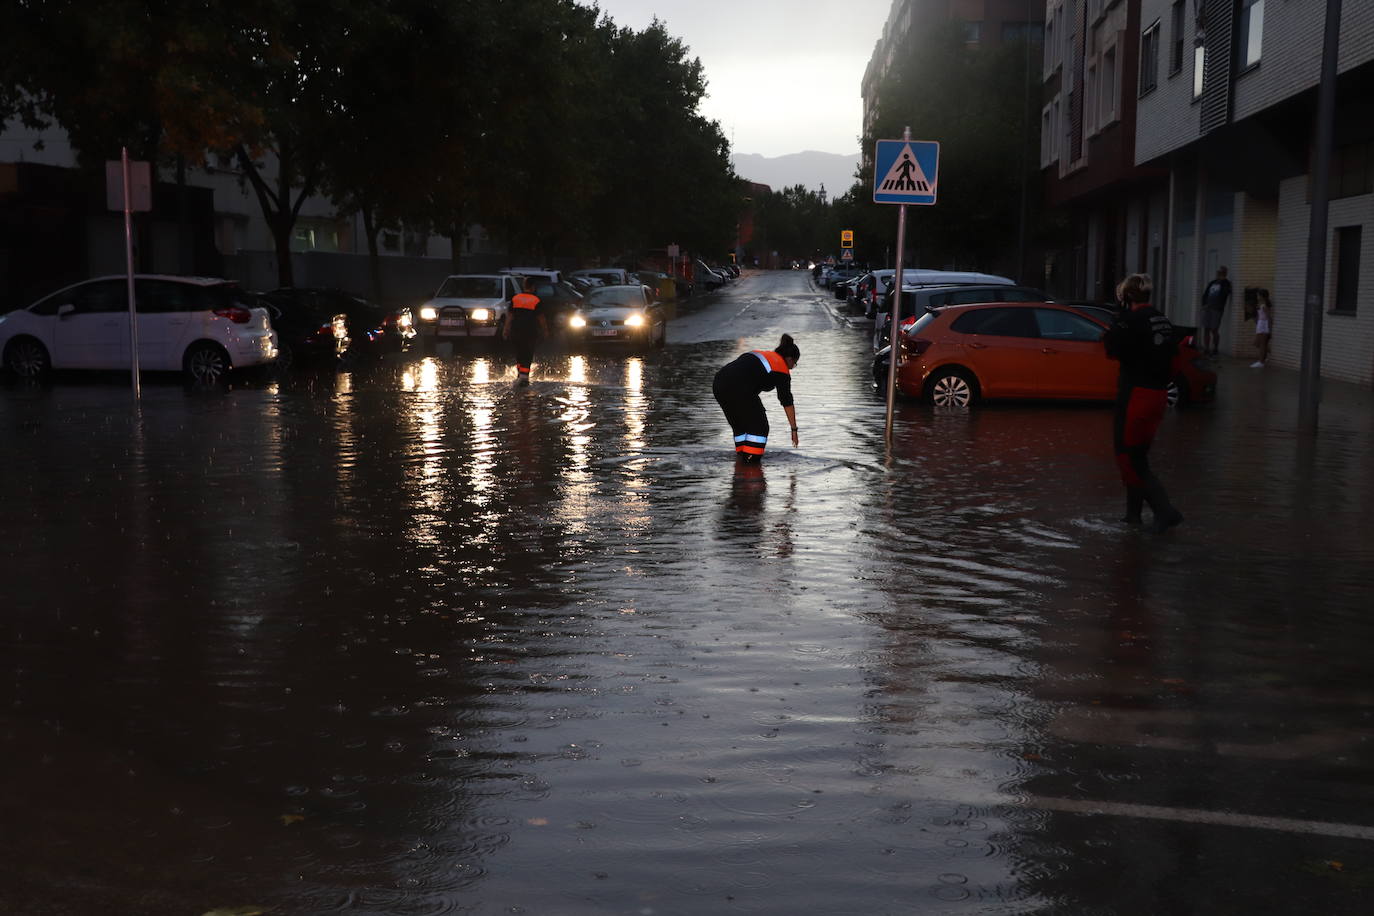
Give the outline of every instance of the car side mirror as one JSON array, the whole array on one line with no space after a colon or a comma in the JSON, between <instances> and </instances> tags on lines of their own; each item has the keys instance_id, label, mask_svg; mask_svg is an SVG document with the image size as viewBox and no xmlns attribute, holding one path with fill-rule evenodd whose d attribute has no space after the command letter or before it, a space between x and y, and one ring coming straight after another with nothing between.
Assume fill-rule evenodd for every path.
<instances>
[{"instance_id":1,"label":"car side mirror","mask_svg":"<svg viewBox=\"0 0 1374 916\"><path fill-rule=\"evenodd\" d=\"M60 318L64 318L69 315L74 313L76 310L74 305L70 304L62 304L57 310L57 316Z\"/></svg>"}]
</instances>

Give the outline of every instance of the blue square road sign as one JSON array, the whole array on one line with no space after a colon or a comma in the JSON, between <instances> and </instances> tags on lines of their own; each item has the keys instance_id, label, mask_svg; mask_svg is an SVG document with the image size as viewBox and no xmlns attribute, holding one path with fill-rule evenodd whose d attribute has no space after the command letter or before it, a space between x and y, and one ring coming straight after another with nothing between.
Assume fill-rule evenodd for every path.
<instances>
[{"instance_id":1,"label":"blue square road sign","mask_svg":"<svg viewBox=\"0 0 1374 916\"><path fill-rule=\"evenodd\" d=\"M880 140L876 142L874 177L874 201L878 203L932 205L936 202L938 183L939 143L934 141Z\"/></svg>"}]
</instances>

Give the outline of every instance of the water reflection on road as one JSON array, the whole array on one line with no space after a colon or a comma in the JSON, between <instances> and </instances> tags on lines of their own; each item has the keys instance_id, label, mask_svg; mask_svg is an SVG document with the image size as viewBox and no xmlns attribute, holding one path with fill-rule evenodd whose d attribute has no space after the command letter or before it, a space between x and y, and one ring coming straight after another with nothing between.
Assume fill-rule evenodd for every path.
<instances>
[{"instance_id":1,"label":"water reflection on road","mask_svg":"<svg viewBox=\"0 0 1374 916\"><path fill-rule=\"evenodd\" d=\"M1121 529L1105 408L993 407L965 415L903 404L891 455L883 447L882 403L867 390L861 337L839 330L806 334L795 385L803 447L775 438L763 468L737 472L708 381L716 367L759 340L691 343L648 356L554 354L523 391L502 362L477 357L427 358L352 375L307 376L209 396L151 384L136 416L123 389L91 382L0 392L0 553L6 582L3 777L32 791L11 800L8 821L36 826L0 841L17 874L0 905L57 900L56 911L203 912L217 905L263 904L291 913L634 913L1281 912L1354 912L1373 836L1298 831L1297 821L1367 826L1370 794L1370 542L1354 532L1371 507L1370 422L1360 408L1332 408L1308 478L1293 485L1297 442L1237 403L1170 417L1156 459L1190 521L1165 539ZM1211 816L1219 812L1269 820L1240 826Z\"/></svg>"}]
</instances>

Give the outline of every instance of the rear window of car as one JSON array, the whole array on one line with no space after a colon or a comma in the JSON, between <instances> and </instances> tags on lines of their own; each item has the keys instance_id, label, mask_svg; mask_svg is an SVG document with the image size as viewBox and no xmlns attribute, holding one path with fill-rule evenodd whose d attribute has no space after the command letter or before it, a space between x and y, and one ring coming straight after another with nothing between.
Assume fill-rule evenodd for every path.
<instances>
[{"instance_id":1,"label":"rear window of car","mask_svg":"<svg viewBox=\"0 0 1374 916\"><path fill-rule=\"evenodd\" d=\"M489 299L503 298L503 278L483 277L450 277L442 284L435 298L466 298Z\"/></svg>"},{"instance_id":2,"label":"rear window of car","mask_svg":"<svg viewBox=\"0 0 1374 916\"><path fill-rule=\"evenodd\" d=\"M912 325L905 329L905 333L909 336L913 336L918 334L932 324L936 319L936 313L932 312L926 312L919 317Z\"/></svg>"}]
</instances>

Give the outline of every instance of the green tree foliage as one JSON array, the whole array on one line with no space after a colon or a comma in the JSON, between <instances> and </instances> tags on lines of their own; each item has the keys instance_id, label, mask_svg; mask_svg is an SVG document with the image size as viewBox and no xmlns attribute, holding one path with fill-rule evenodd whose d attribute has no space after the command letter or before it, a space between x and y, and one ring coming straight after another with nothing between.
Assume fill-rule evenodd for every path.
<instances>
[{"instance_id":1,"label":"green tree foliage","mask_svg":"<svg viewBox=\"0 0 1374 916\"><path fill-rule=\"evenodd\" d=\"M461 251L460 235L468 223L480 223L507 242L515 257L575 252L606 255L675 241L700 250L724 250L732 238L742 199L720 127L697 112L707 84L700 64L659 22L642 31L619 28L593 8L567 0L244 0L231 5L183 0L13 1L0 10L0 115L21 115L31 126L60 122L84 156L99 162L125 144L137 158L232 159L257 198L275 238L281 283L291 283L290 241L300 208L312 194L325 190L342 208L362 214L372 250L380 227L400 225L449 235Z\"/></svg>"}]
</instances>

